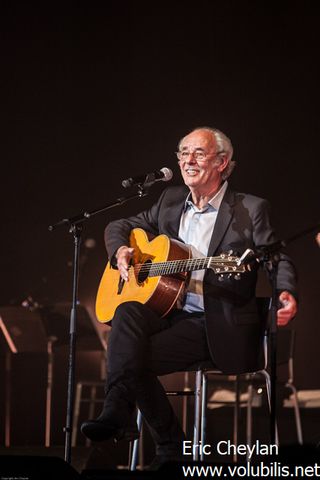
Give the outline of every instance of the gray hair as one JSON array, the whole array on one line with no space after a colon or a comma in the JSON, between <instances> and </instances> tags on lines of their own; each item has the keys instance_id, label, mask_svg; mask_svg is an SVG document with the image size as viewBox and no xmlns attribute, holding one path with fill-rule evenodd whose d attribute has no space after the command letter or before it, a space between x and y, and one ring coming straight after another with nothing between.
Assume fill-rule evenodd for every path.
<instances>
[{"instance_id":1,"label":"gray hair","mask_svg":"<svg viewBox=\"0 0 320 480\"><path fill-rule=\"evenodd\" d=\"M201 130L207 131L211 133L215 139L218 146L219 152L219 156L223 156L227 159L228 163L225 169L222 174L223 180L227 179L231 174L235 167L236 163L232 158L233 154L233 147L230 139L221 131L215 128L204 126L202 127L197 127L190 132L191 133ZM184 137L179 141L178 148L179 148L182 141Z\"/></svg>"}]
</instances>

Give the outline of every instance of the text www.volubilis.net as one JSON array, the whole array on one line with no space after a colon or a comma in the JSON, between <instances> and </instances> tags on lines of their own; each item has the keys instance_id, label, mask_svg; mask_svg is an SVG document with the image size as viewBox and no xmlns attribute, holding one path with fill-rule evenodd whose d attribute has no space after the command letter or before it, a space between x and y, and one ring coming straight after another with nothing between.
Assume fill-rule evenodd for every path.
<instances>
[{"instance_id":1,"label":"text www.volubilis.net","mask_svg":"<svg viewBox=\"0 0 320 480\"><path fill-rule=\"evenodd\" d=\"M227 479L236 478L287 478L285 477L298 478L306 477L309 478L316 478L320 477L320 464L315 463L312 465L284 465L279 462L272 462L267 464L263 462L254 465L249 462L245 465L206 465L201 466L197 465L183 465L182 470L183 476L187 478L203 478L207 477L212 478L223 478Z\"/></svg>"}]
</instances>

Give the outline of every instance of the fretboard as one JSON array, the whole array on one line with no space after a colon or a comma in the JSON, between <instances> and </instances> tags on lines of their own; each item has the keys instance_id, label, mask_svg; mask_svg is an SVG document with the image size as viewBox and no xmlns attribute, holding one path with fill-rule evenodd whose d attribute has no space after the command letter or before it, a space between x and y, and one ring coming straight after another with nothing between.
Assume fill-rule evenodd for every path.
<instances>
[{"instance_id":1,"label":"fretboard","mask_svg":"<svg viewBox=\"0 0 320 480\"><path fill-rule=\"evenodd\" d=\"M167 275L184 272L188 272L198 270L205 269L209 267L211 262L213 262L215 257L206 257L202 258L186 259L160 262L150 264L146 264L141 268L146 268L149 270L148 277Z\"/></svg>"}]
</instances>

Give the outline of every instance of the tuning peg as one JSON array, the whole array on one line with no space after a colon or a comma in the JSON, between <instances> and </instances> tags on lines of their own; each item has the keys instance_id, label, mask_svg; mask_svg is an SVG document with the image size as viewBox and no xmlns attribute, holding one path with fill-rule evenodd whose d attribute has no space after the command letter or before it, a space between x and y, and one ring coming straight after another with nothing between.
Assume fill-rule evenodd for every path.
<instances>
[{"instance_id":1,"label":"tuning peg","mask_svg":"<svg viewBox=\"0 0 320 480\"><path fill-rule=\"evenodd\" d=\"M240 280L241 278L241 277L240 273L238 273L234 276L235 280Z\"/></svg>"},{"instance_id":2,"label":"tuning peg","mask_svg":"<svg viewBox=\"0 0 320 480\"><path fill-rule=\"evenodd\" d=\"M218 276L218 281L222 282L224 280L224 276L225 275L221 274Z\"/></svg>"},{"instance_id":3,"label":"tuning peg","mask_svg":"<svg viewBox=\"0 0 320 480\"><path fill-rule=\"evenodd\" d=\"M228 255L232 256L231 255L233 254L233 250L231 248L228 252Z\"/></svg>"}]
</instances>

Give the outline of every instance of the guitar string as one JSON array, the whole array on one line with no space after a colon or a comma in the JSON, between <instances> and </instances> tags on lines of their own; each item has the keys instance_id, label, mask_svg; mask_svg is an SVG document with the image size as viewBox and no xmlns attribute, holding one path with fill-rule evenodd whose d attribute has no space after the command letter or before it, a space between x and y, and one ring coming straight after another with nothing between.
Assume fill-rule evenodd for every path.
<instances>
[{"instance_id":1,"label":"guitar string","mask_svg":"<svg viewBox=\"0 0 320 480\"><path fill-rule=\"evenodd\" d=\"M206 268L207 264L211 259L211 263L218 265L221 264L221 268L225 268L226 261L232 265L227 266L226 272L234 271L234 267L243 270L243 266L238 266L233 258L232 260L219 257L203 257L205 258L191 259L184 259L161 262L139 263L129 267L129 276L135 276L138 274L145 273L152 274L149 276L158 276L167 273L176 273L187 272L188 270L202 269Z\"/></svg>"},{"instance_id":2,"label":"guitar string","mask_svg":"<svg viewBox=\"0 0 320 480\"><path fill-rule=\"evenodd\" d=\"M233 264L237 265L235 257L231 258L211 257L202 257L204 258L191 259L171 260L163 262L146 262L142 264L140 263L134 266L141 265L141 269L145 269L146 270L160 268L158 269L166 268L170 268L174 267L178 269L179 268L193 268L198 265L204 265L208 263L212 263L225 265L226 263Z\"/></svg>"}]
</instances>

